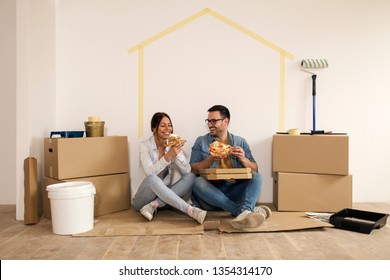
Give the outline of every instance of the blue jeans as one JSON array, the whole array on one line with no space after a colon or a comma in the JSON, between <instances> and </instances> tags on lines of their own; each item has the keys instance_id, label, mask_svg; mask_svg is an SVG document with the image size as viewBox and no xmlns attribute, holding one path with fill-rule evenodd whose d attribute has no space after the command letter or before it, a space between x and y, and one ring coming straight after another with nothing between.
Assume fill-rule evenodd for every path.
<instances>
[{"instance_id":1,"label":"blue jeans","mask_svg":"<svg viewBox=\"0 0 390 280\"><path fill-rule=\"evenodd\" d=\"M133 199L132 206L138 211L145 205L155 200L159 203L159 208L169 205L185 213L190 205L181 198L191 191L191 186L196 176L192 173L187 173L180 178L177 182L170 186L166 186L163 182L158 176L154 175L150 175L145 178L141 184L138 190Z\"/></svg>"},{"instance_id":2,"label":"blue jeans","mask_svg":"<svg viewBox=\"0 0 390 280\"><path fill-rule=\"evenodd\" d=\"M252 173L252 179L247 179L237 180L234 182L222 181L210 181L202 177L198 177L196 178L192 188L192 201L196 207L211 211L214 210L224 210L230 212L233 216L237 216L241 213L246 210L253 212L256 202L261 192L262 180L262 176L258 173Z\"/></svg>"}]
</instances>

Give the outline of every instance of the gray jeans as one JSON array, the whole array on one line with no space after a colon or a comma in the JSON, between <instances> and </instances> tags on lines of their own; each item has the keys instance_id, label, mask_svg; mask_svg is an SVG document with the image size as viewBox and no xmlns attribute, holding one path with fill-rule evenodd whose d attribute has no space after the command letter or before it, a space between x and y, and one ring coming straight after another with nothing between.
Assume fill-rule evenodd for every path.
<instances>
[{"instance_id":1,"label":"gray jeans","mask_svg":"<svg viewBox=\"0 0 390 280\"><path fill-rule=\"evenodd\" d=\"M154 175L150 175L145 178L141 184L138 190L133 199L132 206L138 211L145 205L155 200L159 203L159 208L169 205L185 213L190 205L185 201L181 198L185 195L188 194L195 179L195 175L192 173L187 173L180 178L177 182L172 185L168 187L163 182L158 176Z\"/></svg>"}]
</instances>

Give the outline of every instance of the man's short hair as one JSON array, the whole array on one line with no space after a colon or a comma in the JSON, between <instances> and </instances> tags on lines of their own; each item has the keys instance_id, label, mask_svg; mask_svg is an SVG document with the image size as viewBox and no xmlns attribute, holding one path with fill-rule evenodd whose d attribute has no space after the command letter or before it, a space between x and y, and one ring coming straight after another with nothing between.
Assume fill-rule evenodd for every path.
<instances>
[{"instance_id":1,"label":"man's short hair","mask_svg":"<svg viewBox=\"0 0 390 280\"><path fill-rule=\"evenodd\" d=\"M208 112L212 112L219 111L221 115L222 118L228 118L230 123L230 113L227 107L226 107L222 105L216 105L212 106L209 110L208 108Z\"/></svg>"}]
</instances>

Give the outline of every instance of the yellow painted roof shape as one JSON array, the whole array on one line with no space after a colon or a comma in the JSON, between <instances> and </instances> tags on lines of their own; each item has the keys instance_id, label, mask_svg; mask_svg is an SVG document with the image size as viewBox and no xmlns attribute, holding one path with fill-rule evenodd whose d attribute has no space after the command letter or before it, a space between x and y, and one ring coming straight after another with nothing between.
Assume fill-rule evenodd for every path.
<instances>
[{"instance_id":1,"label":"yellow painted roof shape","mask_svg":"<svg viewBox=\"0 0 390 280\"><path fill-rule=\"evenodd\" d=\"M167 35L207 14L208 14L225 23L237 30L243 33L256 40L279 53L284 56L290 59L293 59L293 55L273 43L258 35L244 27L222 15L216 12L209 8L206 8L177 23L157 34L128 49L128 53L132 53L158 40Z\"/></svg>"},{"instance_id":2,"label":"yellow painted roof shape","mask_svg":"<svg viewBox=\"0 0 390 280\"><path fill-rule=\"evenodd\" d=\"M285 58L293 59L293 55L275 44L267 40L244 27L222 15L208 8L206 8L177 23L155 35L128 49L129 54L138 51L138 74L139 72L138 81L138 133L139 137L143 135L144 95L143 81L144 79L143 74L144 47L160 39L165 36L190 23L207 14L227 24L233 28L243 33L279 53L280 59L280 73L279 96L280 94L279 103L279 131L284 131L285 97Z\"/></svg>"}]
</instances>

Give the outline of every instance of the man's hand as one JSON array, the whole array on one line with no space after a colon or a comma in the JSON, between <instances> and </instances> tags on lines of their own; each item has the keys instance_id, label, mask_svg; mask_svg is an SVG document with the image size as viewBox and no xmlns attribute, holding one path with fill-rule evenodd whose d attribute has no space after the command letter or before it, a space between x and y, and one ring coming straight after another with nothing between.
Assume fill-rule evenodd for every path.
<instances>
[{"instance_id":1,"label":"man's hand","mask_svg":"<svg viewBox=\"0 0 390 280\"><path fill-rule=\"evenodd\" d=\"M237 158L241 163L244 167L251 168L252 172L256 172L258 171L258 167L256 163L255 162L251 162L248 158L247 160L244 149L242 147L236 146L237 147L232 147L232 155L236 156Z\"/></svg>"},{"instance_id":2,"label":"man's hand","mask_svg":"<svg viewBox=\"0 0 390 280\"><path fill-rule=\"evenodd\" d=\"M242 147L236 146L237 147L232 147L232 155L236 156L240 161L244 160L246 158L245 156L245 152Z\"/></svg>"}]
</instances>

